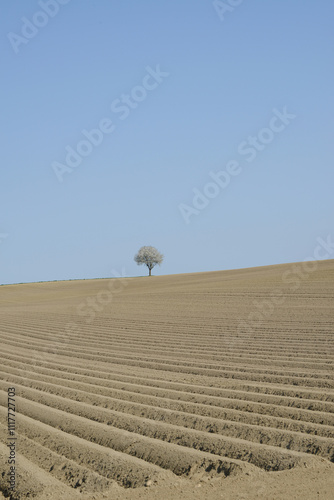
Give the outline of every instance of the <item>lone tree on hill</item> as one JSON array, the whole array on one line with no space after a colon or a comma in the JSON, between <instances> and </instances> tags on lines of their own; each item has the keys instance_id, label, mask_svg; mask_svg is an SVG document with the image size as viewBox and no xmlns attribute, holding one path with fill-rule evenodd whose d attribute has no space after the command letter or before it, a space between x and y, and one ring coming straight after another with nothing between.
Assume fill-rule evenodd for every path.
<instances>
[{"instance_id":1,"label":"lone tree on hill","mask_svg":"<svg viewBox=\"0 0 334 500\"><path fill-rule=\"evenodd\" d=\"M163 255L155 248L151 246L144 246L139 249L138 253L134 257L135 262L139 265L145 264L149 270L149 276L151 276L151 271L156 264L160 265L163 261Z\"/></svg>"}]
</instances>

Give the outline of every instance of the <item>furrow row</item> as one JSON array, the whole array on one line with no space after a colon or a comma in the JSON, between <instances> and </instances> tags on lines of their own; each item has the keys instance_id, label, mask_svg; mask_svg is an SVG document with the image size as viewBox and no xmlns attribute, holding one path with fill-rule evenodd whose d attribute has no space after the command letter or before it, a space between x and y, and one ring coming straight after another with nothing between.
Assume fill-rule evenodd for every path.
<instances>
[{"instance_id":1,"label":"furrow row","mask_svg":"<svg viewBox=\"0 0 334 500\"><path fill-rule=\"evenodd\" d=\"M99 349L103 347L113 349L119 349L120 339L122 343L122 352L133 351L135 345L137 353L141 352L146 353L148 348L152 352L159 352L163 349L166 355L169 351L172 356L182 357L186 352L189 356L189 348L192 347L191 352L192 359L198 358L202 359L206 357L211 360L215 360L216 358L220 361L226 360L230 362L237 363L243 362L244 365L257 363L261 362L264 366L277 364L282 367L292 365L296 368L322 369L323 370L333 369L333 360L329 358L322 360L320 357L318 361L313 356L312 360L304 359L300 359L296 357L290 360L283 356L278 357L274 351L275 358L262 357L257 355L250 357L248 350L246 355L241 355L239 350L237 355L234 359L232 354L226 356L226 345L233 343L235 339L222 337L220 345L210 347L201 345L196 347L189 340L189 345L184 346L176 345L173 340L167 344L162 344L152 339L145 341L141 338L135 337L131 340L109 333L105 335L106 339L104 341L100 331L94 342L95 349ZM69 345L74 346L78 345L83 346L88 346L91 350L91 330L86 337L78 336L61 335L49 332L46 334L41 332L32 334L29 331L15 336L19 339L26 340L28 334L30 339L41 340L50 344L56 344L64 341ZM2 338L13 338L7 335Z\"/></svg>"},{"instance_id":2,"label":"furrow row","mask_svg":"<svg viewBox=\"0 0 334 500\"><path fill-rule=\"evenodd\" d=\"M92 471L88 468L81 466L74 461L54 452L23 435L19 434L17 439L19 452L40 468L43 469L53 477L57 479L73 489L80 487L80 492L97 492L109 489L112 483L107 479L96 472ZM1 434L5 435L5 428L3 424L0 424L1 430ZM16 460L19 465L18 469L21 469L20 457ZM8 461L8 450L5 457Z\"/></svg>"},{"instance_id":3,"label":"furrow row","mask_svg":"<svg viewBox=\"0 0 334 500\"><path fill-rule=\"evenodd\" d=\"M205 416L194 415L179 411L174 411L132 402L117 401L111 401L111 409L107 408L95 407L90 404L67 399L63 397L49 394L33 389L21 388L20 402L25 397L24 408L27 401L32 401L76 415L83 416L88 419L119 427L130 422L133 416L156 422L162 422L182 428L193 429L199 431L217 434L225 437L241 439L246 441L278 447L305 453L309 453L321 456L332 461L334 457L334 440L329 438L308 435L293 431L269 428L261 426L223 420ZM2 392L0 400L3 404Z\"/></svg>"},{"instance_id":4,"label":"furrow row","mask_svg":"<svg viewBox=\"0 0 334 500\"><path fill-rule=\"evenodd\" d=\"M213 368L202 368L197 366L196 363L172 363L167 360L158 362L151 360L148 361L143 358L137 359L135 355L131 356L117 356L110 354L86 354L81 351L75 350L75 357L92 361L108 361L109 363L140 367L145 368L151 368L159 370L190 374L207 375L214 377L232 378L232 379L260 381L275 382L312 387L334 388L334 380L328 378L310 378L309 376L285 375L275 375L264 373L254 373L251 371L244 373L234 370L229 370ZM64 349L55 349L46 347L41 352L56 353L61 355L74 357L74 353ZM16 346L20 342L8 341L8 345ZM24 348L35 351L34 347L29 345Z\"/></svg>"},{"instance_id":5,"label":"furrow row","mask_svg":"<svg viewBox=\"0 0 334 500\"><path fill-rule=\"evenodd\" d=\"M155 480L164 475L164 469L180 476L189 476L193 470L213 468L220 474L227 476L233 472L252 470L252 466L241 461L235 460L172 443L120 429L76 415L72 415L57 409L52 409L39 404L21 399L20 404L26 412L21 415L19 440L21 435L64 457L88 468L105 478L113 480L126 487L134 487L143 486L148 479ZM309 459L303 454L290 454L287 458L295 461ZM5 411L0 405L0 421L5 422Z\"/></svg>"},{"instance_id":6,"label":"furrow row","mask_svg":"<svg viewBox=\"0 0 334 500\"><path fill-rule=\"evenodd\" d=\"M220 396L228 398L265 403L269 403L300 408L332 412L334 411L334 395L331 391L301 388L291 388L260 384L252 385L234 381L229 381L228 387L221 385L217 386L218 378L213 378L206 384L181 383L155 376L152 380L152 372L146 377L133 375L133 368L128 370L130 374L116 371L110 367L106 368L100 365L98 369L83 368L74 362L69 366L66 360L55 362L42 361L28 356L14 355L5 350L4 354L11 364L17 362L19 367L33 367L34 371L75 380L90 379L92 384L97 383L101 385L101 379L107 380L114 384L120 382L137 385L139 383L150 388L168 390L184 391L211 396Z\"/></svg>"},{"instance_id":7,"label":"furrow row","mask_svg":"<svg viewBox=\"0 0 334 500\"><path fill-rule=\"evenodd\" d=\"M96 339L93 349L91 345L91 338L87 340L80 338L71 339L54 338L50 335L40 337L36 335L31 343L31 335L27 343L27 334L22 334L15 337L19 345L24 346L25 344L39 347L63 347L64 343L76 349L80 346L85 347L80 352L95 352L99 353L101 349L105 349L106 352L110 351L122 354L132 354L135 346L136 355L140 354L154 356L154 360L161 361L167 358L178 362L185 359L185 354L188 359L197 360L197 364L209 366L219 366L216 364L224 362L225 368L233 368L239 371L246 371L247 366L249 370L254 369L254 365L258 366L260 361L264 368L261 371L274 374L280 373L287 372L286 368L290 368L291 373L296 374L300 371L303 375L307 374L314 377L319 377L319 373L323 371L331 375L333 371L333 364L332 360L307 361L274 359L270 359L258 357L241 356L235 357L226 354L225 339L223 340L220 349L213 349L209 351L202 349L171 347L156 345L152 342L142 343L138 341L136 345L129 341L122 340L122 346L121 350L119 341L115 340L104 343L100 342ZM267 366L275 366L275 364L281 368L280 370L268 370ZM13 338L8 335L1 335L0 338L9 340ZM242 367L236 369L234 365L240 365L242 362ZM164 353L163 357L161 356L162 348ZM203 360L210 360L210 363ZM312 374L315 370L317 374Z\"/></svg>"},{"instance_id":8,"label":"furrow row","mask_svg":"<svg viewBox=\"0 0 334 500\"><path fill-rule=\"evenodd\" d=\"M269 445L255 443L238 438L232 438L162 422L157 422L141 417L127 415L105 410L87 407L87 413L83 412L85 405L81 405L81 413L89 416L79 416L57 408L50 408L42 404L26 400L20 397L18 401L20 409L20 431L28 437L39 442L39 436L43 435L41 443L73 460L71 442L80 439L85 447L83 459L88 461L92 456L91 449L94 445L101 447L104 453L108 447L108 474L106 475L102 463L96 471L110 479L116 479L120 474L133 484L133 473L145 465L130 462L124 453L133 455L132 459L148 460L152 462L157 462L159 467L168 469L172 467L175 474L186 474L189 469L189 463L185 462L185 457L175 461L175 447L169 449L168 444L180 445L180 453L194 453L193 449L223 457L230 461L235 460L245 461L269 471L288 469L301 462L307 462L309 458L314 458L307 454ZM0 414L3 424L6 417L5 409L0 406ZM151 473L158 472L156 465L152 465ZM0 392L0 400L3 405L2 391ZM151 438L148 445L144 438ZM90 441L88 454L87 441ZM34 434L28 431L34 428ZM63 440L59 430L64 434ZM97 421L93 421L93 414Z\"/></svg>"},{"instance_id":9,"label":"furrow row","mask_svg":"<svg viewBox=\"0 0 334 500\"><path fill-rule=\"evenodd\" d=\"M109 383L98 385L91 383L75 381L44 375L39 376L33 373L27 373L21 370L14 370L10 373L0 372L3 380L0 382L0 386L4 388L6 381L47 392L94 404L99 401L101 407L107 404L117 405L121 401L125 401L131 404L137 403L190 413L257 425L297 431L327 437L334 437L334 415L321 411L292 409L278 405L264 405L260 403L246 404L240 400L231 400L224 398L213 397L173 391L159 390L148 391L138 385L125 388L124 384L120 384L120 389L111 388Z\"/></svg>"}]
</instances>

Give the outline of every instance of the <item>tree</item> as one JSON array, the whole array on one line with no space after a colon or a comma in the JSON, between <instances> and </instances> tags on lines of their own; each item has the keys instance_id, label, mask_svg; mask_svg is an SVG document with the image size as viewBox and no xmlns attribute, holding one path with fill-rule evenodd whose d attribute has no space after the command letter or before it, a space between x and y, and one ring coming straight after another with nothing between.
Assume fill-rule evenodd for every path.
<instances>
[{"instance_id":1,"label":"tree","mask_svg":"<svg viewBox=\"0 0 334 500\"><path fill-rule=\"evenodd\" d=\"M144 246L139 249L138 253L134 257L135 262L139 265L145 264L149 270L149 276L151 276L151 271L156 264L160 265L162 263L164 256L155 248L151 246Z\"/></svg>"}]
</instances>

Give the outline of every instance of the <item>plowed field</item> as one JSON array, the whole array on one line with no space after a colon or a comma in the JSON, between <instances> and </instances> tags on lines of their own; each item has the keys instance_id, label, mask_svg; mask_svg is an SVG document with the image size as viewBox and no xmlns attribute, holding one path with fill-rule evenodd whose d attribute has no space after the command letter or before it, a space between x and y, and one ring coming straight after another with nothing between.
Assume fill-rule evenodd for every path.
<instances>
[{"instance_id":1,"label":"plowed field","mask_svg":"<svg viewBox=\"0 0 334 500\"><path fill-rule=\"evenodd\" d=\"M334 260L327 260L310 265L292 264L240 270L167 276L9 285L0 287L0 339L1 345L0 362L0 491L9 497L8 464L8 388L15 388L16 486L10 498L161 499L245 499L334 498L334 378L333 374L334 286Z\"/></svg>"}]
</instances>

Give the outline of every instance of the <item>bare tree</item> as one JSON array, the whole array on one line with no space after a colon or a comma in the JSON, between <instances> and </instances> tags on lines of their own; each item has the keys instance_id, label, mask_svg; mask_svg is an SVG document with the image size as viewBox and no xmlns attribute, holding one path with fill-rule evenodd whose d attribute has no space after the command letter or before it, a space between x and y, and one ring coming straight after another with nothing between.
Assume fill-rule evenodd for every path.
<instances>
[{"instance_id":1,"label":"bare tree","mask_svg":"<svg viewBox=\"0 0 334 500\"><path fill-rule=\"evenodd\" d=\"M144 246L139 249L138 253L134 257L135 262L139 265L145 264L149 270L149 276L151 276L151 271L156 264L160 265L162 263L164 256L155 248L151 246Z\"/></svg>"}]
</instances>

